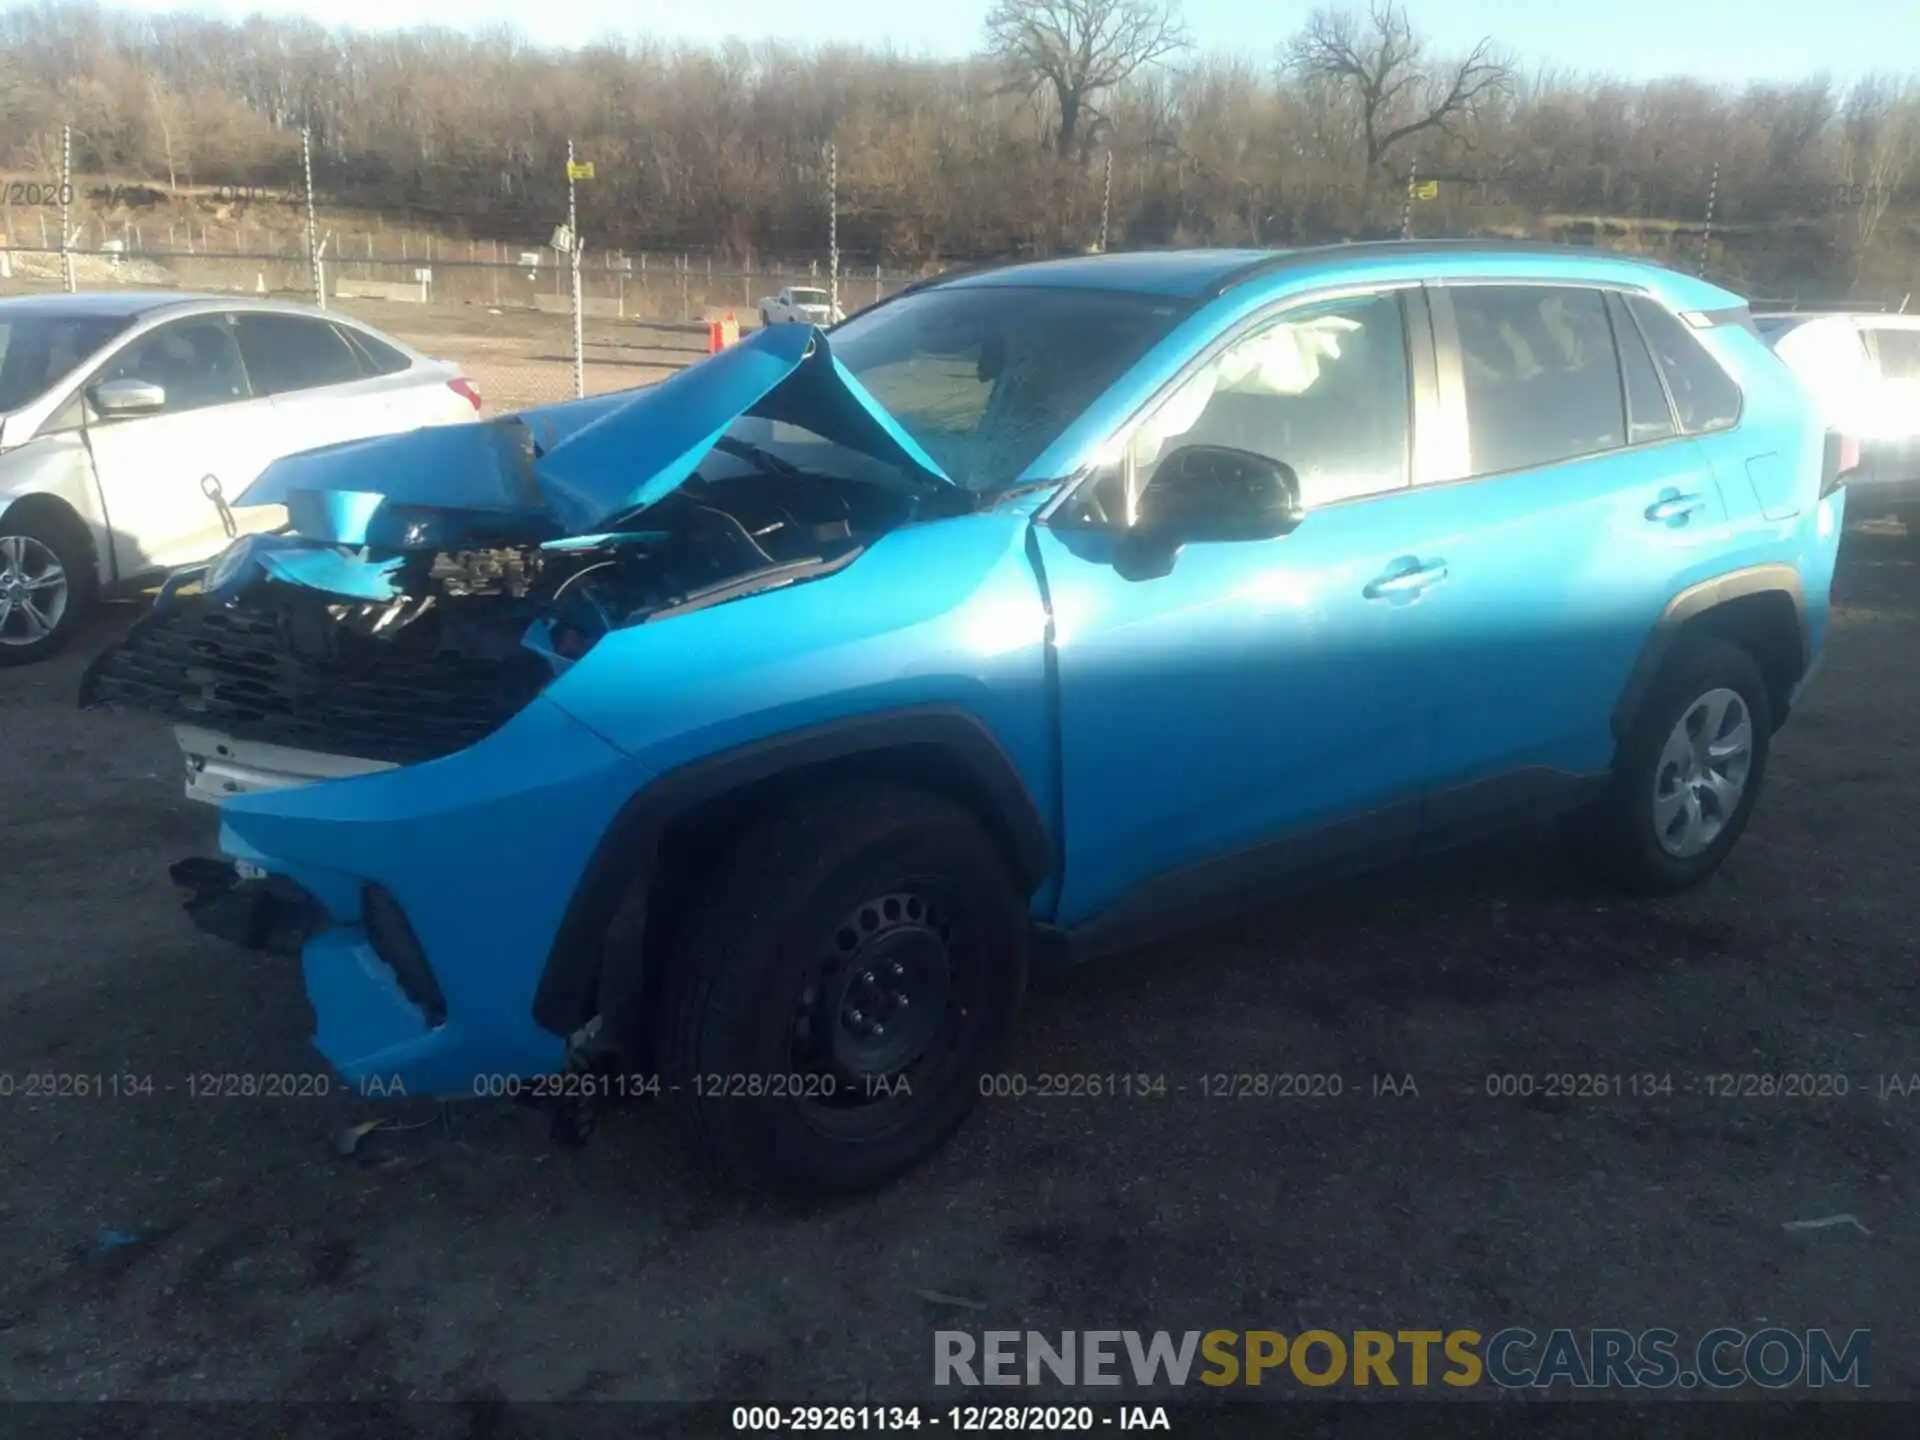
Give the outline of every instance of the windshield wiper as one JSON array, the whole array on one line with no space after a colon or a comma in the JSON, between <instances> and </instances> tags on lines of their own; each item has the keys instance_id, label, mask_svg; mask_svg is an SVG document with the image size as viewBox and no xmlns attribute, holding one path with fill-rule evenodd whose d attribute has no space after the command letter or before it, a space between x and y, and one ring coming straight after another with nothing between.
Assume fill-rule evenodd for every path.
<instances>
[{"instance_id":1,"label":"windshield wiper","mask_svg":"<svg viewBox=\"0 0 1920 1440\"><path fill-rule=\"evenodd\" d=\"M758 445L730 436L723 436L713 444L713 449L759 466L771 473L786 478L807 478L807 473L791 462Z\"/></svg>"}]
</instances>

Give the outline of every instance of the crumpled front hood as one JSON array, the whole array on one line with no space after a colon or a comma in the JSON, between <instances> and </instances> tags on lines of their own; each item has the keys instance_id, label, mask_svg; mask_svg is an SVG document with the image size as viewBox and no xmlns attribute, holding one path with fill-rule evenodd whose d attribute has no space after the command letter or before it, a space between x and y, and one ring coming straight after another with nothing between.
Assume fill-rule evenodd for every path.
<instances>
[{"instance_id":1,"label":"crumpled front hood","mask_svg":"<svg viewBox=\"0 0 1920 1440\"><path fill-rule=\"evenodd\" d=\"M744 415L794 424L839 445L898 467L912 481L945 486L953 481L833 356L826 335L813 326L771 326L645 390L542 407L480 424L433 427L326 447L279 460L231 503L239 506L284 505L295 533L313 541L404 549L440 548L456 532L543 538L591 533L661 500L684 483L728 428Z\"/></svg>"}]
</instances>

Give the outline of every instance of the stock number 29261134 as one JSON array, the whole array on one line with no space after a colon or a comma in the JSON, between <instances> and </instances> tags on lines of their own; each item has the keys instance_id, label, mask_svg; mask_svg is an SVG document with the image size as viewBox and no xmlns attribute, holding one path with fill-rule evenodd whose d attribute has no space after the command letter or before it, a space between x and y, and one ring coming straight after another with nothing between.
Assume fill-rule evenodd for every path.
<instances>
[{"instance_id":1,"label":"stock number 29261134","mask_svg":"<svg viewBox=\"0 0 1920 1440\"><path fill-rule=\"evenodd\" d=\"M1016 1072L990 1072L980 1076L977 1083L980 1095L989 1098L1091 1099L1163 1097L1169 1092L1165 1075L1146 1073L1112 1073L1052 1072L1029 1075Z\"/></svg>"}]
</instances>

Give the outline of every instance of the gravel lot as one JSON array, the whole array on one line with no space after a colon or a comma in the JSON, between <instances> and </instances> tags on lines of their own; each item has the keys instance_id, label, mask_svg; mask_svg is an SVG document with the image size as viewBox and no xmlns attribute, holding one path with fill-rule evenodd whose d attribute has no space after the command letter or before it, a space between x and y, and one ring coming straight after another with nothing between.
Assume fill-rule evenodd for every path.
<instances>
[{"instance_id":1,"label":"gravel lot","mask_svg":"<svg viewBox=\"0 0 1920 1440\"><path fill-rule=\"evenodd\" d=\"M1920 568L1896 525L1848 535L1827 672L1779 741L1769 791L1743 844L1714 883L1669 903L1621 903L1589 888L1535 841L1514 842L1362 883L1083 973L1031 1003L1013 1070L1165 1075L1159 1099L991 1099L934 1163L879 1196L802 1211L741 1199L691 1172L658 1106L613 1113L584 1152L552 1151L539 1114L505 1102L384 1105L339 1092L308 1099L195 1098L194 1075L318 1073L297 972L202 940L179 913L165 864L212 848L212 815L182 799L171 738L158 722L74 710L80 668L134 613L121 606L58 663L0 674L0 1074L0 1392L18 1398L685 1398L897 1401L930 1395L934 1329L1665 1327L1691 1338L1716 1325L1872 1328L1876 1395L1920 1396L1918 1097L1880 1098L1881 1078L1920 1072L1912 846L1920 832ZM1673 1097L1571 1101L1488 1097L1489 1073L1670 1073ZM1691 1083L1714 1072L1842 1072L1844 1099L1714 1098ZM1208 1072L1316 1072L1343 1077L1339 1099L1206 1099L1198 1088ZM29 1099L26 1076L51 1073L150 1080L147 1095ZM419 1128L373 1134L350 1160L330 1148L337 1130L382 1114ZM1418 1094L1373 1096L1373 1075L1412 1076ZM1786 1222L1838 1214L1864 1225L1789 1232ZM104 1230L135 1238L103 1252Z\"/></svg>"},{"instance_id":2,"label":"gravel lot","mask_svg":"<svg viewBox=\"0 0 1920 1440\"><path fill-rule=\"evenodd\" d=\"M574 398L573 343L569 318L522 310L492 310L478 305L455 309L350 300L335 305L429 354L457 362L486 399L485 414L494 415ZM591 395L655 383L708 353L705 326L590 319L583 323L585 391Z\"/></svg>"}]
</instances>

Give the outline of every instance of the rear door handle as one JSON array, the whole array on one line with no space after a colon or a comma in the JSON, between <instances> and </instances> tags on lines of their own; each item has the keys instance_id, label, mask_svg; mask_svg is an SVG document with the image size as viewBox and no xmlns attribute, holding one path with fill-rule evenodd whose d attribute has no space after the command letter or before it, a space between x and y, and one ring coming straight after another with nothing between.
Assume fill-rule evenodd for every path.
<instances>
[{"instance_id":1,"label":"rear door handle","mask_svg":"<svg viewBox=\"0 0 1920 1440\"><path fill-rule=\"evenodd\" d=\"M1367 599L1385 599L1415 594L1446 579L1448 571L1444 562L1434 562L1413 569L1395 572L1376 578L1364 587L1363 594Z\"/></svg>"},{"instance_id":2,"label":"rear door handle","mask_svg":"<svg viewBox=\"0 0 1920 1440\"><path fill-rule=\"evenodd\" d=\"M1645 517L1649 522L1661 523L1686 518L1706 507L1706 499L1697 495L1677 495L1664 498L1649 506L1645 512Z\"/></svg>"}]
</instances>

